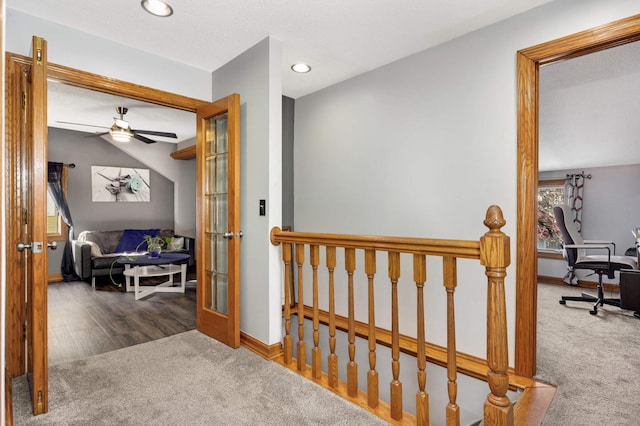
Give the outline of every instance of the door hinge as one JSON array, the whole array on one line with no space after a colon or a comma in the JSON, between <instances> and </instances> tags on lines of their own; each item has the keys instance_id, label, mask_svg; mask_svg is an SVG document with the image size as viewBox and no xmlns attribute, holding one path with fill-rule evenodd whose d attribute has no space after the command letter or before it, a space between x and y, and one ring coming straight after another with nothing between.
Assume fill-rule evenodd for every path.
<instances>
[{"instance_id":1,"label":"door hinge","mask_svg":"<svg viewBox=\"0 0 640 426\"><path fill-rule=\"evenodd\" d=\"M43 400L42 387L38 387L37 400L37 414L42 414L44 409L43 406Z\"/></svg>"},{"instance_id":2,"label":"door hinge","mask_svg":"<svg viewBox=\"0 0 640 426\"><path fill-rule=\"evenodd\" d=\"M25 110L27 109L27 95L25 91L23 91L22 94L22 109Z\"/></svg>"},{"instance_id":3,"label":"door hinge","mask_svg":"<svg viewBox=\"0 0 640 426\"><path fill-rule=\"evenodd\" d=\"M43 56L42 38L36 38L36 62L39 66L40 65L42 64Z\"/></svg>"},{"instance_id":4,"label":"door hinge","mask_svg":"<svg viewBox=\"0 0 640 426\"><path fill-rule=\"evenodd\" d=\"M28 212L26 208L24 208L23 211L23 225L27 225L28 223Z\"/></svg>"},{"instance_id":5,"label":"door hinge","mask_svg":"<svg viewBox=\"0 0 640 426\"><path fill-rule=\"evenodd\" d=\"M26 340L27 334L27 324L25 324L27 323L23 324L23 340Z\"/></svg>"}]
</instances>

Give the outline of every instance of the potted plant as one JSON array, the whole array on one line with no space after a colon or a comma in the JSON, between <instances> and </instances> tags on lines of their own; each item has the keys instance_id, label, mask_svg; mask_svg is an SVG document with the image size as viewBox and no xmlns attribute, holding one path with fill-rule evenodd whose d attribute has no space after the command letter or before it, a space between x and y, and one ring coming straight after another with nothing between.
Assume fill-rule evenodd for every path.
<instances>
[{"instance_id":1,"label":"potted plant","mask_svg":"<svg viewBox=\"0 0 640 426\"><path fill-rule=\"evenodd\" d=\"M138 254L144 254L137 251L146 241L147 245L147 251L150 257L155 258L159 257L162 250L163 246L166 247L172 241L172 237L164 237L158 236L144 235L143 238L144 240L136 247L135 252L127 255L128 259L134 261L137 259ZM117 262L117 258L111 265L109 275L112 282L116 286L120 287L123 285L120 283L116 283L112 275L113 266Z\"/></svg>"},{"instance_id":2,"label":"potted plant","mask_svg":"<svg viewBox=\"0 0 640 426\"><path fill-rule=\"evenodd\" d=\"M172 238L170 237L153 236L149 235L144 235L144 240L147 244L147 250L150 257L159 257L162 250L163 246L165 247L171 242ZM142 245L143 243L139 244Z\"/></svg>"}]
</instances>

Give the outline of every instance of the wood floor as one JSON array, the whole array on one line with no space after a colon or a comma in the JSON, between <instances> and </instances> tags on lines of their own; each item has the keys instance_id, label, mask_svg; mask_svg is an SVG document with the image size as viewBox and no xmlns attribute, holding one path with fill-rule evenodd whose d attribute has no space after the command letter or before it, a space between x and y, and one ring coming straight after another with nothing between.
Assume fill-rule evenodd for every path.
<instances>
[{"instance_id":1,"label":"wood floor","mask_svg":"<svg viewBox=\"0 0 640 426\"><path fill-rule=\"evenodd\" d=\"M48 332L49 366L119 349L195 329L196 325L196 293L195 286L188 286L184 293L158 293L136 302L132 293L92 290L91 285L84 282L61 282L48 285Z\"/></svg>"}]
</instances>

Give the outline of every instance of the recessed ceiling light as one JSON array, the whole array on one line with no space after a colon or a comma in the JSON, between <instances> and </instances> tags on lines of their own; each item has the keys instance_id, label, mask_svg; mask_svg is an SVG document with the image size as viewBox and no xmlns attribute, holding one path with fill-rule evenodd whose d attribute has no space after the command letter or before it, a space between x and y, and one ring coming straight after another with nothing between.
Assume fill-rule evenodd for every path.
<instances>
[{"instance_id":1,"label":"recessed ceiling light","mask_svg":"<svg viewBox=\"0 0 640 426\"><path fill-rule=\"evenodd\" d=\"M300 63L299 63L291 66L291 68L294 72L299 73L306 73L310 72L311 68L308 64Z\"/></svg>"},{"instance_id":2,"label":"recessed ceiling light","mask_svg":"<svg viewBox=\"0 0 640 426\"><path fill-rule=\"evenodd\" d=\"M145 11L156 16L163 17L167 17L172 15L173 11L171 7L166 3L162 1L158 0L142 0L141 5Z\"/></svg>"}]
</instances>

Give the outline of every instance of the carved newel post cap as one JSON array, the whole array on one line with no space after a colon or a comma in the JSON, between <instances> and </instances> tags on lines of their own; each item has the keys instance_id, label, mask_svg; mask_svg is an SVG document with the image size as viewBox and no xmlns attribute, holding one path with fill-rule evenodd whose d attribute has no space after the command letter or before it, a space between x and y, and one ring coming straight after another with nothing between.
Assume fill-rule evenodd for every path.
<instances>
[{"instance_id":1,"label":"carved newel post cap","mask_svg":"<svg viewBox=\"0 0 640 426\"><path fill-rule=\"evenodd\" d=\"M500 207L496 205L491 205L487 210L486 217L483 223L490 229L489 233L503 233L499 230L506 224L502 211Z\"/></svg>"}]
</instances>

